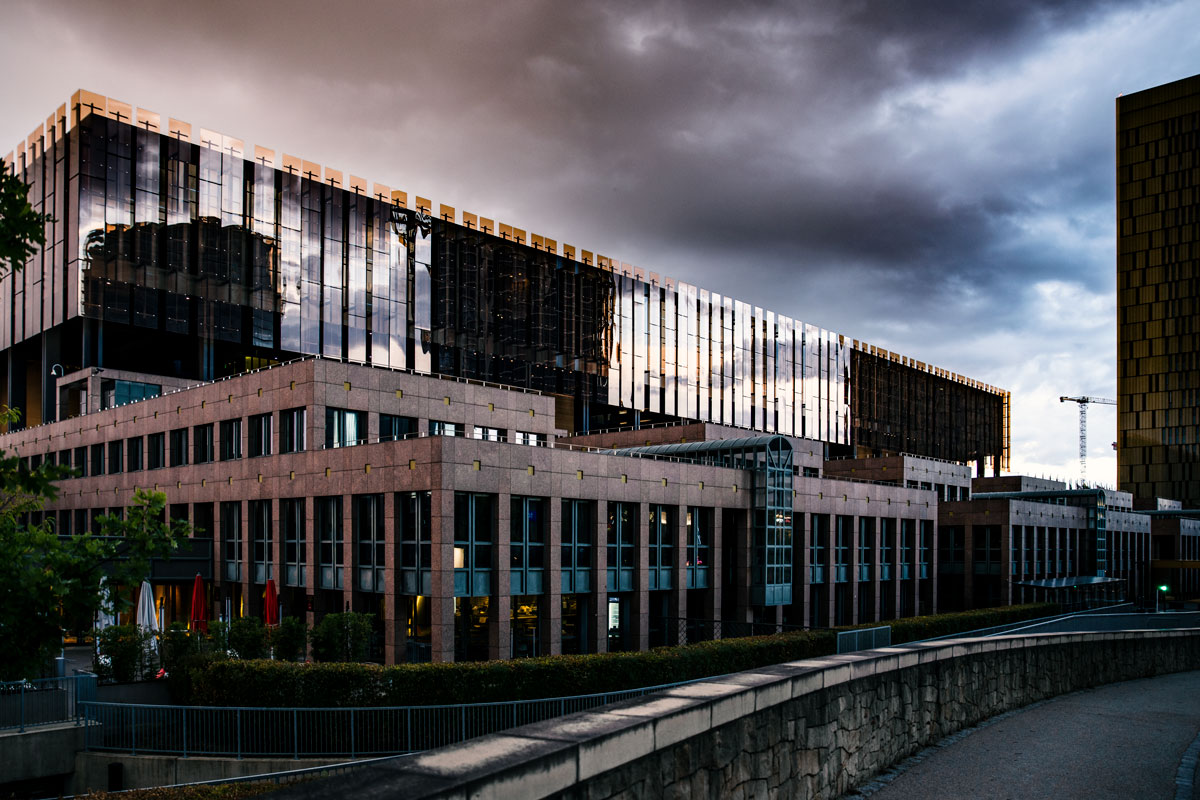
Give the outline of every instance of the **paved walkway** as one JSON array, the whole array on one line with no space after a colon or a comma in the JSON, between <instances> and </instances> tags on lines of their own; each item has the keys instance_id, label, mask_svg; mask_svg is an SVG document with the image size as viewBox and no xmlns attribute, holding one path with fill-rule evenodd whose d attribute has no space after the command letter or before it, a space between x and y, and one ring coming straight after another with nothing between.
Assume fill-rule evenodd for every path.
<instances>
[{"instance_id":1,"label":"paved walkway","mask_svg":"<svg viewBox=\"0 0 1200 800\"><path fill-rule=\"evenodd\" d=\"M967 733L956 735L914 757L899 768L900 775L878 791L863 790L873 800L932 800L943 798L995 798L1028 800L1086 798L1200 800L1200 792L1193 793L1196 751L1200 748L1200 670L1148 679L1130 681L1078 692L1006 714ZM1187 767L1180 769L1186 754Z\"/></svg>"}]
</instances>

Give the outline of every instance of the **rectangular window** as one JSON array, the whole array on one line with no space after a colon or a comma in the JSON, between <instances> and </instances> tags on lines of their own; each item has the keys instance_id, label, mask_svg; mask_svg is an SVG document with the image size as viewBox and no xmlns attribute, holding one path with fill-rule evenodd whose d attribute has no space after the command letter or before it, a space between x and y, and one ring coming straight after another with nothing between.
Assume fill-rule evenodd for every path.
<instances>
[{"instance_id":1,"label":"rectangular window","mask_svg":"<svg viewBox=\"0 0 1200 800\"><path fill-rule=\"evenodd\" d=\"M896 520L892 518L880 518L880 557L879 572L881 582L893 579L894 557L896 542Z\"/></svg>"},{"instance_id":2,"label":"rectangular window","mask_svg":"<svg viewBox=\"0 0 1200 800\"><path fill-rule=\"evenodd\" d=\"M872 564L874 556L875 519L870 517L859 517L859 562L858 567L860 583L867 583L872 581Z\"/></svg>"},{"instance_id":3,"label":"rectangular window","mask_svg":"<svg viewBox=\"0 0 1200 800\"><path fill-rule=\"evenodd\" d=\"M161 385L122 380L101 380L101 409L115 408L126 404L160 396L161 392Z\"/></svg>"},{"instance_id":4,"label":"rectangular window","mask_svg":"<svg viewBox=\"0 0 1200 800\"><path fill-rule=\"evenodd\" d=\"M444 436L459 437L463 435L463 428L460 424L435 420L430 420L429 427L429 434L432 436Z\"/></svg>"},{"instance_id":5,"label":"rectangular window","mask_svg":"<svg viewBox=\"0 0 1200 800\"><path fill-rule=\"evenodd\" d=\"M214 448L213 437L214 427L212 423L194 426L192 435L193 441L193 463L198 464L208 463L214 461Z\"/></svg>"},{"instance_id":6,"label":"rectangular window","mask_svg":"<svg viewBox=\"0 0 1200 800\"><path fill-rule=\"evenodd\" d=\"M284 549L284 574L283 579L284 585L302 587L306 585L306 547L304 498L286 498L280 500L280 523Z\"/></svg>"},{"instance_id":7,"label":"rectangular window","mask_svg":"<svg viewBox=\"0 0 1200 800\"><path fill-rule=\"evenodd\" d=\"M222 461L236 460L242 458L242 422L240 418L221 421L220 426L220 444Z\"/></svg>"},{"instance_id":8,"label":"rectangular window","mask_svg":"<svg viewBox=\"0 0 1200 800\"><path fill-rule=\"evenodd\" d=\"M543 591L544 575L546 564L545 548L547 536L546 501L541 498L512 496L510 504L510 548L511 570L510 575L511 593L515 595L539 594Z\"/></svg>"},{"instance_id":9,"label":"rectangular window","mask_svg":"<svg viewBox=\"0 0 1200 800\"><path fill-rule=\"evenodd\" d=\"M301 407L280 411L280 452L285 454L305 451L305 408Z\"/></svg>"},{"instance_id":10,"label":"rectangular window","mask_svg":"<svg viewBox=\"0 0 1200 800\"><path fill-rule=\"evenodd\" d=\"M342 571L343 563L343 524L342 511L343 503L341 495L315 498L315 524L318 549L318 588L339 589L343 588L344 582Z\"/></svg>"},{"instance_id":11,"label":"rectangular window","mask_svg":"<svg viewBox=\"0 0 1200 800\"><path fill-rule=\"evenodd\" d=\"M635 588L634 578L637 565L638 527L638 506L633 503L608 502L608 509L606 553L607 553L607 569L606 584L608 592L629 591Z\"/></svg>"},{"instance_id":12,"label":"rectangular window","mask_svg":"<svg viewBox=\"0 0 1200 800\"><path fill-rule=\"evenodd\" d=\"M912 560L916 531L916 520L910 519L901 519L899 555L899 563L900 579L906 580L912 577Z\"/></svg>"},{"instance_id":13,"label":"rectangular window","mask_svg":"<svg viewBox=\"0 0 1200 800\"><path fill-rule=\"evenodd\" d=\"M592 587L593 543L595 524L595 505L593 501L564 499L562 503L561 534L561 591L565 594L590 592Z\"/></svg>"},{"instance_id":14,"label":"rectangular window","mask_svg":"<svg viewBox=\"0 0 1200 800\"><path fill-rule=\"evenodd\" d=\"M709 588L711 577L711 561L713 514L712 508L690 507L687 512L686 523L687 572L688 588Z\"/></svg>"},{"instance_id":15,"label":"rectangular window","mask_svg":"<svg viewBox=\"0 0 1200 800\"><path fill-rule=\"evenodd\" d=\"M119 440L108 442L108 474L120 474L123 470L124 441Z\"/></svg>"},{"instance_id":16,"label":"rectangular window","mask_svg":"<svg viewBox=\"0 0 1200 800\"><path fill-rule=\"evenodd\" d=\"M128 472L132 472L141 471L143 467L143 440L141 436L129 438L126 442L126 467Z\"/></svg>"},{"instance_id":17,"label":"rectangular window","mask_svg":"<svg viewBox=\"0 0 1200 800\"><path fill-rule=\"evenodd\" d=\"M270 455L272 451L272 417L270 413L249 416L248 422L248 453L249 457L256 457Z\"/></svg>"},{"instance_id":18,"label":"rectangular window","mask_svg":"<svg viewBox=\"0 0 1200 800\"><path fill-rule=\"evenodd\" d=\"M105 452L103 444L93 444L90 449L90 474L94 476L99 476L105 474Z\"/></svg>"},{"instance_id":19,"label":"rectangular window","mask_svg":"<svg viewBox=\"0 0 1200 800\"><path fill-rule=\"evenodd\" d=\"M403 440L417 434L417 422L416 418L386 414L380 414L379 419L380 426L379 437L380 442Z\"/></svg>"},{"instance_id":20,"label":"rectangular window","mask_svg":"<svg viewBox=\"0 0 1200 800\"><path fill-rule=\"evenodd\" d=\"M78 473L78 477L87 477L89 473L88 466L87 451L87 447L78 447L74 449L74 466Z\"/></svg>"},{"instance_id":21,"label":"rectangular window","mask_svg":"<svg viewBox=\"0 0 1200 800\"><path fill-rule=\"evenodd\" d=\"M352 446L365 442L367 433L365 412L326 407L326 418L325 447L328 449Z\"/></svg>"},{"instance_id":22,"label":"rectangular window","mask_svg":"<svg viewBox=\"0 0 1200 800\"><path fill-rule=\"evenodd\" d=\"M274 556L270 500L251 500L248 509L252 548L253 582L263 584L269 579L274 579Z\"/></svg>"},{"instance_id":23,"label":"rectangular window","mask_svg":"<svg viewBox=\"0 0 1200 800\"><path fill-rule=\"evenodd\" d=\"M492 427L474 425L472 429L472 438L479 440L484 440L496 442L504 441L506 438L506 433L504 430Z\"/></svg>"},{"instance_id":24,"label":"rectangular window","mask_svg":"<svg viewBox=\"0 0 1200 800\"><path fill-rule=\"evenodd\" d=\"M385 591L386 550L384 524L384 494L370 494L366 495L355 495L352 499L352 527L355 550L357 581L356 588L361 591L381 593Z\"/></svg>"},{"instance_id":25,"label":"rectangular window","mask_svg":"<svg viewBox=\"0 0 1200 800\"><path fill-rule=\"evenodd\" d=\"M828 546L830 522L829 515L823 514L811 514L811 525L812 529L810 545L810 584L821 584L825 582L825 559Z\"/></svg>"},{"instance_id":26,"label":"rectangular window","mask_svg":"<svg viewBox=\"0 0 1200 800\"><path fill-rule=\"evenodd\" d=\"M395 494L396 514L400 547L399 552L400 594L413 596L428 596L431 592L432 543L431 538L431 492L404 492Z\"/></svg>"},{"instance_id":27,"label":"rectangular window","mask_svg":"<svg viewBox=\"0 0 1200 800\"><path fill-rule=\"evenodd\" d=\"M835 583L841 583L850 582L850 561L852 554L853 517L849 516L839 515L836 517L835 544L834 560L835 564Z\"/></svg>"},{"instance_id":28,"label":"rectangular window","mask_svg":"<svg viewBox=\"0 0 1200 800\"><path fill-rule=\"evenodd\" d=\"M515 443L528 446L546 446L546 435L539 433L533 433L517 431L514 435L513 440Z\"/></svg>"},{"instance_id":29,"label":"rectangular window","mask_svg":"<svg viewBox=\"0 0 1200 800\"><path fill-rule=\"evenodd\" d=\"M493 547L495 540L495 496L487 494L455 492L454 542L455 596L484 596L492 594Z\"/></svg>"},{"instance_id":30,"label":"rectangular window","mask_svg":"<svg viewBox=\"0 0 1200 800\"><path fill-rule=\"evenodd\" d=\"M197 538L213 538L215 533L214 520L214 507L213 503L197 503L192 505L192 523Z\"/></svg>"},{"instance_id":31,"label":"rectangular window","mask_svg":"<svg viewBox=\"0 0 1200 800\"><path fill-rule=\"evenodd\" d=\"M673 588L674 548L675 508L670 506L653 504L649 507L650 521L648 533L649 557L649 590L663 590Z\"/></svg>"},{"instance_id":32,"label":"rectangular window","mask_svg":"<svg viewBox=\"0 0 1200 800\"><path fill-rule=\"evenodd\" d=\"M148 434L147 439L147 449L146 456L147 468L151 470L163 468L165 465L165 434L161 433Z\"/></svg>"},{"instance_id":33,"label":"rectangular window","mask_svg":"<svg viewBox=\"0 0 1200 800\"><path fill-rule=\"evenodd\" d=\"M174 467L188 464L188 428L181 428L170 431L170 466Z\"/></svg>"},{"instance_id":34,"label":"rectangular window","mask_svg":"<svg viewBox=\"0 0 1200 800\"><path fill-rule=\"evenodd\" d=\"M241 517L241 503L237 501L228 501L220 503L220 521L222 548L225 570L225 581L239 582L242 576L241 567L242 534Z\"/></svg>"}]
</instances>

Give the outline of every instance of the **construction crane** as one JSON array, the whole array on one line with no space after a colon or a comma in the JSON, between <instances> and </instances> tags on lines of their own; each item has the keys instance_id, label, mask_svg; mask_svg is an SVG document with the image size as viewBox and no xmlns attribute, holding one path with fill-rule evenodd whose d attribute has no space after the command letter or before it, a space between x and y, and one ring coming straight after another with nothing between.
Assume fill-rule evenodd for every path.
<instances>
[{"instance_id":1,"label":"construction crane","mask_svg":"<svg viewBox=\"0 0 1200 800\"><path fill-rule=\"evenodd\" d=\"M1118 405L1115 400L1097 397L1082 396L1076 397L1060 396L1060 402L1077 402L1079 409L1079 454L1081 481L1083 486L1087 486L1086 468L1087 450L1087 404Z\"/></svg>"}]
</instances>

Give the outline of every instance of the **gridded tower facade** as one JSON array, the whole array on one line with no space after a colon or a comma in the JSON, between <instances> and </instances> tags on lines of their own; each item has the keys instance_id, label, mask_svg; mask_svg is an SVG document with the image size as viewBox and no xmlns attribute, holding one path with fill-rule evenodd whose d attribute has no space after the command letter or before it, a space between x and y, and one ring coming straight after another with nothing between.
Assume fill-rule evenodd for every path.
<instances>
[{"instance_id":1,"label":"gridded tower facade","mask_svg":"<svg viewBox=\"0 0 1200 800\"><path fill-rule=\"evenodd\" d=\"M1186 507L1200 507L1200 363L1200 328L1198 324L1200 280L1200 142L1200 75L1118 98L1116 102L1117 163L1118 419L1118 486L1142 501L1161 496L1182 500Z\"/></svg>"}]
</instances>

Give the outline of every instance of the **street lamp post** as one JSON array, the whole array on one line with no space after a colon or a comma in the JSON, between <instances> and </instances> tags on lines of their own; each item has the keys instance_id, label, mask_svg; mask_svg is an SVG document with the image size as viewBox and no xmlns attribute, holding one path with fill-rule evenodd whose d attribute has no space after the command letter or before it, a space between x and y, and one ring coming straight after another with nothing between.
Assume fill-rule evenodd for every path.
<instances>
[{"instance_id":1,"label":"street lamp post","mask_svg":"<svg viewBox=\"0 0 1200 800\"><path fill-rule=\"evenodd\" d=\"M1155 613L1159 613L1159 598L1160 594L1165 592L1169 590L1169 587L1164 584L1156 587L1156 606Z\"/></svg>"}]
</instances>

